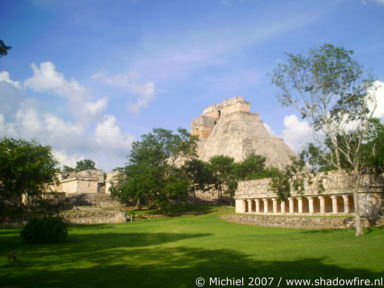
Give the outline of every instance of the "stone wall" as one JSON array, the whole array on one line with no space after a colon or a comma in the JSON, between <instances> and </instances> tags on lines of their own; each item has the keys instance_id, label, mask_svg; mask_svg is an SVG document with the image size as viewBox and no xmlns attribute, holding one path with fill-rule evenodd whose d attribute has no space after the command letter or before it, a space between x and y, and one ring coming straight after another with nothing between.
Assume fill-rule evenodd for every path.
<instances>
[{"instance_id":1,"label":"stone wall","mask_svg":"<svg viewBox=\"0 0 384 288\"><path fill-rule=\"evenodd\" d=\"M114 210L106 210L99 208L80 207L76 207L70 211L66 211L61 214L65 220L72 224L95 224L116 223L122 223L126 222L126 214L124 211Z\"/></svg>"},{"instance_id":2,"label":"stone wall","mask_svg":"<svg viewBox=\"0 0 384 288\"><path fill-rule=\"evenodd\" d=\"M271 179L264 179L247 181L243 181L239 183L235 196L236 202L236 212L241 213L246 212L252 214L281 214L300 215L304 214L309 215L353 215L355 207L355 200L353 193L356 180L354 175L347 174L339 171L334 171L326 173L320 173L315 176L308 174L304 184L305 189L302 195L291 188L291 194L286 201L280 201L275 193L269 190L269 186ZM374 175L364 174L359 187L357 199L361 214L371 220L377 219L380 215L384 214L384 177L378 177Z\"/></svg>"},{"instance_id":3,"label":"stone wall","mask_svg":"<svg viewBox=\"0 0 384 288\"><path fill-rule=\"evenodd\" d=\"M292 216L281 216L247 215L225 215L220 217L230 222L242 224L246 224L260 226L282 227L291 228L329 229L342 228L350 228L354 227L354 217L314 217L306 216L308 217ZM363 221L363 226L366 227L370 226L370 223L366 220Z\"/></svg>"}]
</instances>

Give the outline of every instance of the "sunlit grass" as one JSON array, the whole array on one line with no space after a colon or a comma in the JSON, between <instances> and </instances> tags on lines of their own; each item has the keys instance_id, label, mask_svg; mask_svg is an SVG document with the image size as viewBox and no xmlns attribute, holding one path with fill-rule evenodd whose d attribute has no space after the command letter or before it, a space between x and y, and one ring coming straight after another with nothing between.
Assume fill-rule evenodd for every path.
<instances>
[{"instance_id":1,"label":"sunlit grass","mask_svg":"<svg viewBox=\"0 0 384 288\"><path fill-rule=\"evenodd\" d=\"M0 229L0 286L7 287L195 287L194 279L200 276L241 277L255 276L290 277L337 277L352 278L356 276L368 278L382 277L384 269L384 230L380 228L369 229L364 237L354 238L354 230L308 230L261 227L229 223L219 218L220 214L234 213L232 208L203 207L204 214L157 218L130 223L77 226L70 227L68 241L61 244L34 245L22 243L19 237L19 229ZM18 261L8 261L7 256L12 251L17 253Z\"/></svg>"}]
</instances>

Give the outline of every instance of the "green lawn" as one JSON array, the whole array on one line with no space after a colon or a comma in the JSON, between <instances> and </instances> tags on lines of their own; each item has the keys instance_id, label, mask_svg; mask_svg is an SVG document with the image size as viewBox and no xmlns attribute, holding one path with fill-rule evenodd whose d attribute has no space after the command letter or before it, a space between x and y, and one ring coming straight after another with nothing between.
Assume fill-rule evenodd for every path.
<instances>
[{"instance_id":1,"label":"green lawn","mask_svg":"<svg viewBox=\"0 0 384 288\"><path fill-rule=\"evenodd\" d=\"M366 230L366 235L355 239L353 230L307 230L261 227L228 223L218 217L219 214L232 213L231 209L213 207L206 210L205 215L191 215L143 220L132 223L78 226L69 228L69 240L62 244L29 245L21 242L18 229L0 229L0 287L93 287L196 287L194 283L196 277L256 277L327 278L378 278L384 276L384 229L374 228ZM9 263L5 255L14 249L20 256L19 263Z\"/></svg>"}]
</instances>

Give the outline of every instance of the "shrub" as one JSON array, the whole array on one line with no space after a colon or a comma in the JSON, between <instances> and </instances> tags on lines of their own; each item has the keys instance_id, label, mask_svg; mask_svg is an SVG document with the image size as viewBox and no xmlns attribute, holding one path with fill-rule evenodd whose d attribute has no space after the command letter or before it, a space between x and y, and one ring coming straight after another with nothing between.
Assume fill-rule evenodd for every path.
<instances>
[{"instance_id":1,"label":"shrub","mask_svg":"<svg viewBox=\"0 0 384 288\"><path fill-rule=\"evenodd\" d=\"M66 240L67 236L67 226L63 219L59 217L46 217L42 218L34 218L28 221L21 232L21 236L23 240L29 243L51 243L62 242Z\"/></svg>"}]
</instances>

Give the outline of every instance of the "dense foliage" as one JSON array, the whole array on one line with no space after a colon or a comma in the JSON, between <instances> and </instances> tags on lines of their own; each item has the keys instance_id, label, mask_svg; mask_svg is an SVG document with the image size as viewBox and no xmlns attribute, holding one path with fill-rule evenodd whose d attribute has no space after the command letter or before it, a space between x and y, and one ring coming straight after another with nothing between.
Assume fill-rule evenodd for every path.
<instances>
[{"instance_id":1,"label":"dense foliage","mask_svg":"<svg viewBox=\"0 0 384 288\"><path fill-rule=\"evenodd\" d=\"M64 165L62 171L63 172L78 172L86 170L95 170L96 168L95 163L93 160L85 159L76 162L76 167L74 168Z\"/></svg>"},{"instance_id":2,"label":"dense foliage","mask_svg":"<svg viewBox=\"0 0 384 288\"><path fill-rule=\"evenodd\" d=\"M46 217L42 218L32 218L23 228L21 232L21 236L23 240L29 243L53 243L62 242L66 240L68 232L67 231L67 226L65 222L62 218L58 217Z\"/></svg>"},{"instance_id":3,"label":"dense foliage","mask_svg":"<svg viewBox=\"0 0 384 288\"><path fill-rule=\"evenodd\" d=\"M162 207L166 206L171 202L184 200L187 196L189 183L182 170L177 163L180 159L187 159L195 155L196 143L196 138L192 136L184 129L178 129L177 133L164 129L153 129L152 133L149 133L142 136L142 140L134 142L130 153L128 157L129 162L123 170L123 174L118 184L111 188L111 192L113 196L124 202L135 201L138 209L140 209L141 203L146 202L149 206Z\"/></svg>"},{"instance_id":4,"label":"dense foliage","mask_svg":"<svg viewBox=\"0 0 384 288\"><path fill-rule=\"evenodd\" d=\"M30 203L34 203L38 199L42 192L46 191L48 184L52 184L56 182L55 173L58 171L56 167L58 163L52 155L51 147L41 145L34 141L29 142L24 140L18 140L10 138L4 138L0 140L0 199L1 205L16 205L21 206L22 202L22 195L26 196Z\"/></svg>"}]
</instances>

